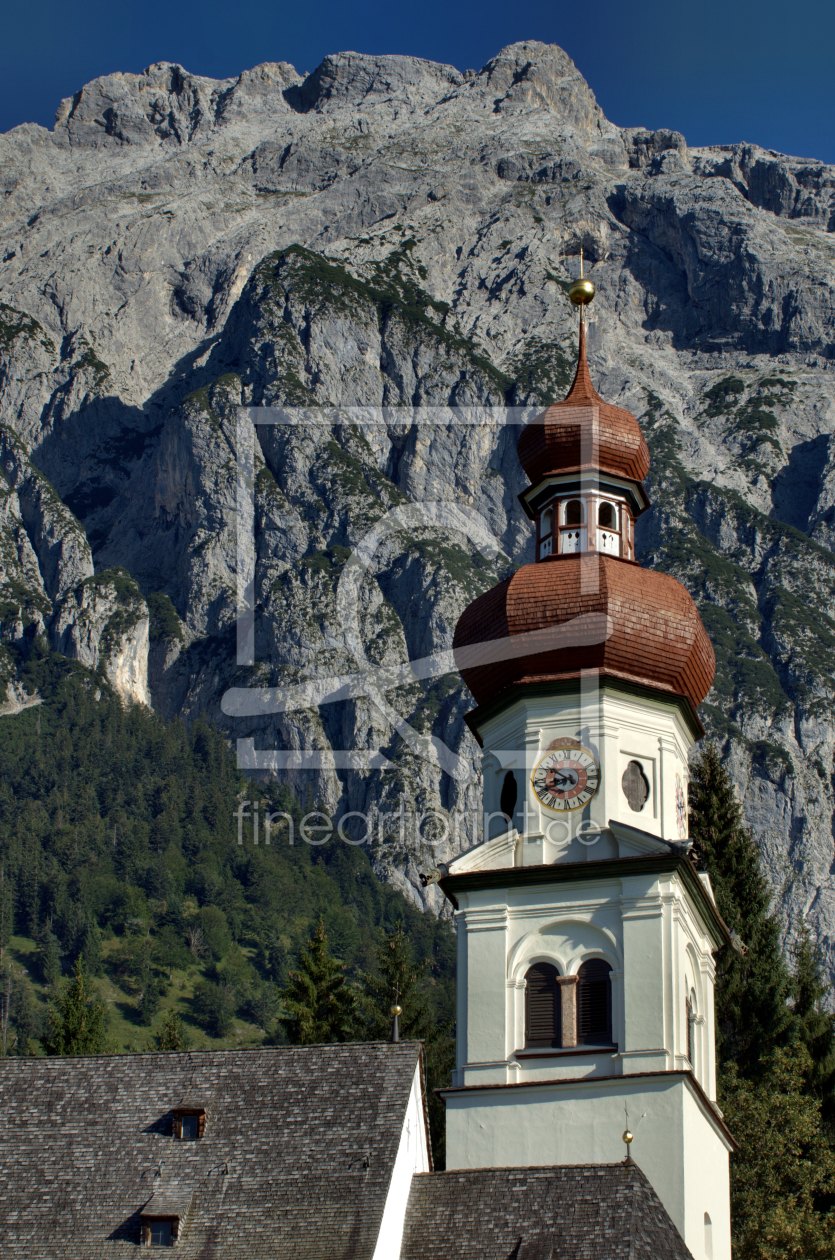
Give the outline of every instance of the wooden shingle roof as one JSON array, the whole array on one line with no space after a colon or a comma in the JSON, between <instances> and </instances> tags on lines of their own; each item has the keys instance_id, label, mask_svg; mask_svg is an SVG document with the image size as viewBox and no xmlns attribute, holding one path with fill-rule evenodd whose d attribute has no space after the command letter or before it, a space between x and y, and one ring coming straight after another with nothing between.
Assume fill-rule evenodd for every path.
<instances>
[{"instance_id":1,"label":"wooden shingle roof","mask_svg":"<svg viewBox=\"0 0 835 1260\"><path fill-rule=\"evenodd\" d=\"M372 1259L420 1049L418 1042L399 1042L229 1051L39 1059L0 1060L0 1255L6 1260L93 1260L136 1256L145 1205L186 1205L176 1250L182 1260L349 1260ZM172 1111L185 1098L199 1097L206 1111L205 1135L198 1141L179 1141L172 1136Z\"/></svg>"},{"instance_id":2,"label":"wooden shingle roof","mask_svg":"<svg viewBox=\"0 0 835 1260\"><path fill-rule=\"evenodd\" d=\"M588 1260L692 1260L691 1254L651 1186L636 1163L523 1168L492 1168L417 1175L413 1178L405 1225L401 1260Z\"/></svg>"}]
</instances>

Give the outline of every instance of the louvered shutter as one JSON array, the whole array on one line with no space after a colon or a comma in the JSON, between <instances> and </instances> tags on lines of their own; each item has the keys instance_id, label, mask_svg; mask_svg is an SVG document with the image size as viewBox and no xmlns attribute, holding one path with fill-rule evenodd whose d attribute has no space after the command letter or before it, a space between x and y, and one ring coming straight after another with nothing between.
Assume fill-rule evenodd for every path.
<instances>
[{"instance_id":1,"label":"louvered shutter","mask_svg":"<svg viewBox=\"0 0 835 1260\"><path fill-rule=\"evenodd\" d=\"M601 959L592 959L582 964L578 973L577 998L577 1022L578 1044L608 1045L612 1043L610 965Z\"/></svg>"},{"instance_id":2,"label":"louvered shutter","mask_svg":"<svg viewBox=\"0 0 835 1260\"><path fill-rule=\"evenodd\" d=\"M532 1047L558 1047L561 1043L560 990L557 981L557 969L550 964L540 963L530 968L526 975L526 1045Z\"/></svg>"}]
</instances>

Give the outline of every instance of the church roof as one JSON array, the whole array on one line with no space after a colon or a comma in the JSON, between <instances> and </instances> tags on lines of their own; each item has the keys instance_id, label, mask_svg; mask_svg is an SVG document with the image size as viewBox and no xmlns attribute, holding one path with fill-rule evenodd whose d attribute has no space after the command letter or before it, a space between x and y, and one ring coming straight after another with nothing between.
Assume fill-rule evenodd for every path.
<instances>
[{"instance_id":1,"label":"church roof","mask_svg":"<svg viewBox=\"0 0 835 1260\"><path fill-rule=\"evenodd\" d=\"M419 1042L402 1042L183 1053L0 1060L0 1254L6 1260L136 1257L144 1217L181 1216L177 1252L182 1260L275 1260L372 1260L420 1050ZM172 1110L197 1097L206 1115L201 1139L181 1142L172 1136Z\"/></svg>"},{"instance_id":2,"label":"church roof","mask_svg":"<svg viewBox=\"0 0 835 1260\"><path fill-rule=\"evenodd\" d=\"M692 1260L691 1254L649 1182L634 1162L609 1165L582 1165L553 1167L491 1168L418 1175L413 1178L400 1260L541 1260Z\"/></svg>"}]
</instances>

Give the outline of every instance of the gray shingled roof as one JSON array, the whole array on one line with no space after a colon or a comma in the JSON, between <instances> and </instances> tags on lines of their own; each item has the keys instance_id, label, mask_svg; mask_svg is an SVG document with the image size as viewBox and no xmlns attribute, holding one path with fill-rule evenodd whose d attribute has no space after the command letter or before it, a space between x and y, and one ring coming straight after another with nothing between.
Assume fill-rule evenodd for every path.
<instances>
[{"instance_id":1,"label":"gray shingled roof","mask_svg":"<svg viewBox=\"0 0 835 1260\"><path fill-rule=\"evenodd\" d=\"M191 1204L176 1252L183 1260L276 1260L371 1260L419 1054L419 1043L403 1042L171 1054L0 1060L0 1255L5 1260L81 1260L137 1256L141 1211L150 1200ZM173 1139L171 1110L185 1097L198 1097L207 1110L205 1136L196 1142Z\"/></svg>"},{"instance_id":2,"label":"gray shingled roof","mask_svg":"<svg viewBox=\"0 0 835 1260\"><path fill-rule=\"evenodd\" d=\"M545 1260L692 1260L692 1256L648 1181L636 1164L457 1170L414 1176L407 1212L401 1260Z\"/></svg>"}]
</instances>

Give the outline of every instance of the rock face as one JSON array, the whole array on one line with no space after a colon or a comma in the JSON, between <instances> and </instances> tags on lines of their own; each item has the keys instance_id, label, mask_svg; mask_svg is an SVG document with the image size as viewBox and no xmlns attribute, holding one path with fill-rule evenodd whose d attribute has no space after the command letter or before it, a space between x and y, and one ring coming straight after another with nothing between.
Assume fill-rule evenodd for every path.
<instances>
[{"instance_id":1,"label":"rock face","mask_svg":"<svg viewBox=\"0 0 835 1260\"><path fill-rule=\"evenodd\" d=\"M97 80L60 105L53 132L25 125L0 138L0 350L2 642L13 646L44 632L56 648L106 672L125 695L187 718L203 711L227 731L254 772L277 772L333 813L367 812L378 870L415 898L441 908L417 871L474 839L478 752L462 720L471 702L452 670L451 635L463 606L511 567L533 559L531 531L515 497L525 484L515 451L519 422L565 392L576 350L576 322L565 292L583 257L599 293L589 341L592 376L603 397L639 415L653 457L648 488L655 506L639 523L641 561L680 577L696 600L718 656L717 681L702 710L709 733L723 744L790 932L804 916L835 966L833 650L835 646L835 168L742 145L691 151L678 133L612 126L566 54L534 42L508 47L476 74L409 58L337 54L304 79L285 63L266 64L222 83L165 64ZM353 408L335 423L253 424L280 406ZM515 424L462 424L510 403ZM253 624L236 622L240 595L254 600ZM422 424L404 423L400 409L424 408ZM361 840L365 823L351 819L344 834ZM14 651L2 664L13 697Z\"/></svg>"}]
</instances>

